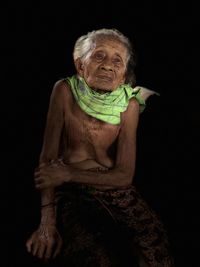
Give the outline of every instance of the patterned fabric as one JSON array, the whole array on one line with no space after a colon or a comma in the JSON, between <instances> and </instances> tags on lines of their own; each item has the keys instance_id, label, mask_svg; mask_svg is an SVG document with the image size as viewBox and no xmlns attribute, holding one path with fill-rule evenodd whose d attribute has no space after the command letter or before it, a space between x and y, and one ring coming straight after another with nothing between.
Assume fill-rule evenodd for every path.
<instances>
[{"instance_id":1,"label":"patterned fabric","mask_svg":"<svg viewBox=\"0 0 200 267\"><path fill-rule=\"evenodd\" d=\"M152 267L170 267L174 266L173 260L170 254L168 239L166 232L159 218L143 199L134 186L132 186L128 189L124 190L112 190L102 191L82 185L66 185L58 195L58 208L59 228L62 234L64 241L63 251L60 257L65 266L82 267L121 267L138 266L138 255L142 255L143 259Z\"/></svg>"},{"instance_id":2,"label":"patterned fabric","mask_svg":"<svg viewBox=\"0 0 200 267\"><path fill-rule=\"evenodd\" d=\"M96 118L102 121L116 125L120 123L120 113L125 111L127 109L130 98L135 98L139 102L140 106L140 113L144 110L145 106L145 102L142 98L140 94L143 87L138 86L134 88L127 84L120 85L116 90L102 94L101 94L96 91L91 89L86 83L83 78L77 76L76 74L71 77L67 77L66 80L70 85L74 96L81 109L91 116Z\"/></svg>"}]
</instances>

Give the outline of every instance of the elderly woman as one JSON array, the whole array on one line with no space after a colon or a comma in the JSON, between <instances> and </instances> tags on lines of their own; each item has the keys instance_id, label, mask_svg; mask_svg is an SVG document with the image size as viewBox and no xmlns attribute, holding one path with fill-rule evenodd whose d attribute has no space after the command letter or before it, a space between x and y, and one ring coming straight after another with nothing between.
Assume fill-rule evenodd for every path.
<instances>
[{"instance_id":1,"label":"elderly woman","mask_svg":"<svg viewBox=\"0 0 200 267\"><path fill-rule=\"evenodd\" d=\"M162 224L155 213L150 209L135 188L133 179L135 170L136 154L136 138L139 115L144 109L147 98L155 92L136 85L134 72L135 56L130 40L116 29L99 29L82 36L76 41L73 53L74 63L77 71L75 75L60 80L55 83L50 100L43 145L38 167L35 172L35 186L41 193L41 222L38 229L31 236L26 243L28 251L39 258L47 260L58 255L64 266L125 266L125 262L120 265L113 255L114 248L121 239L117 242L116 236L126 237L123 242L129 243L131 254L138 260L139 266L164 267L173 267L173 261L170 255L166 233ZM112 243L111 238L113 231L117 234Z\"/></svg>"}]
</instances>

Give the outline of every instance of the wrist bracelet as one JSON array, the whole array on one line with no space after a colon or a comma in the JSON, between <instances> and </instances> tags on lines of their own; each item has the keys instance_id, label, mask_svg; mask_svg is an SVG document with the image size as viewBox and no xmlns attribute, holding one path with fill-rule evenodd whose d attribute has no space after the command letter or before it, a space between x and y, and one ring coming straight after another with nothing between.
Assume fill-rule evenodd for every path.
<instances>
[{"instance_id":1,"label":"wrist bracelet","mask_svg":"<svg viewBox=\"0 0 200 267\"><path fill-rule=\"evenodd\" d=\"M56 205L55 202L50 202L50 203L42 205L41 204L41 208L51 206L55 206Z\"/></svg>"}]
</instances>

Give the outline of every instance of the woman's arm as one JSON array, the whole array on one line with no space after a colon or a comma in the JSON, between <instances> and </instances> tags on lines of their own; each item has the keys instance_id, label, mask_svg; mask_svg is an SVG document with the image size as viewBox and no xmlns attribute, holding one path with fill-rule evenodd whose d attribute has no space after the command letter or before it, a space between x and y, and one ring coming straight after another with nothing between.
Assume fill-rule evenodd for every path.
<instances>
[{"instance_id":1,"label":"woman's arm","mask_svg":"<svg viewBox=\"0 0 200 267\"><path fill-rule=\"evenodd\" d=\"M41 190L41 221L39 227L31 236L27 242L27 248L29 252L36 256L40 258L49 259L53 251L53 244L56 239L57 246L54 252L54 256L56 256L60 248L62 242L58 232L56 228L56 217L54 201L54 189L53 187L44 189ZM67 88L64 86L62 81L58 81L54 86L50 99L49 107L47 117L46 125L44 133L43 143L42 150L40 155L39 164L39 168L47 166L53 161L57 160L58 156L60 141L61 133L63 128L64 122L64 107L63 103L65 99L64 98L64 91Z\"/></svg>"}]
</instances>

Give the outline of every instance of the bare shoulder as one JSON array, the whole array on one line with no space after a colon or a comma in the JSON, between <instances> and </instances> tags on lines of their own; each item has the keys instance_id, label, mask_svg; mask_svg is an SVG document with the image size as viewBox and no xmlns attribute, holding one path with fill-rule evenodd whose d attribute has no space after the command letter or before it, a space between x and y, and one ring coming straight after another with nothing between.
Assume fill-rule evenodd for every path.
<instances>
[{"instance_id":1,"label":"bare shoulder","mask_svg":"<svg viewBox=\"0 0 200 267\"><path fill-rule=\"evenodd\" d=\"M66 102L72 101L72 95L71 90L69 85L66 81L65 79L61 79L57 81L56 81L53 87L52 91L51 98L59 102Z\"/></svg>"},{"instance_id":2,"label":"bare shoulder","mask_svg":"<svg viewBox=\"0 0 200 267\"><path fill-rule=\"evenodd\" d=\"M133 98L131 99L130 99L127 111L132 112L138 112L139 110L139 105L138 101L134 98Z\"/></svg>"},{"instance_id":3,"label":"bare shoulder","mask_svg":"<svg viewBox=\"0 0 200 267\"><path fill-rule=\"evenodd\" d=\"M69 84L64 80L66 79L61 79L57 81L56 81L53 87L53 89L52 93L57 95L58 96L62 95L63 96L71 95L70 94L70 88Z\"/></svg>"},{"instance_id":4,"label":"bare shoulder","mask_svg":"<svg viewBox=\"0 0 200 267\"><path fill-rule=\"evenodd\" d=\"M139 105L138 101L134 98L133 98L131 99L130 99L127 109L124 113L123 112L124 117L128 117L131 116L131 118L134 114L137 115L139 114Z\"/></svg>"},{"instance_id":5,"label":"bare shoulder","mask_svg":"<svg viewBox=\"0 0 200 267\"><path fill-rule=\"evenodd\" d=\"M138 101L134 98L130 99L128 106L125 112L121 114L123 115L121 116L122 122L122 128L126 127L126 125L129 129L131 125L137 125L139 117L140 111L140 109Z\"/></svg>"}]
</instances>

